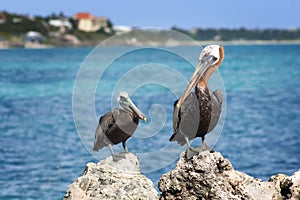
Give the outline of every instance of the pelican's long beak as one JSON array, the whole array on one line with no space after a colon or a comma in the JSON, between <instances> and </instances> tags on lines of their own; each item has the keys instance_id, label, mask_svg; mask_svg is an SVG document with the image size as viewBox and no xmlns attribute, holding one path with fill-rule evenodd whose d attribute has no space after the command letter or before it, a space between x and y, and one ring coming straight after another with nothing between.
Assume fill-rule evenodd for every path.
<instances>
[{"instance_id":1,"label":"pelican's long beak","mask_svg":"<svg viewBox=\"0 0 300 200\"><path fill-rule=\"evenodd\" d=\"M180 98L177 104L175 105L179 108L187 97L188 97L199 81L201 77L208 68L213 65L216 60L217 59L213 56L210 56L206 59L204 59L200 60L197 66L195 71L192 76L183 94Z\"/></svg>"},{"instance_id":2,"label":"pelican's long beak","mask_svg":"<svg viewBox=\"0 0 300 200\"><path fill-rule=\"evenodd\" d=\"M132 99L128 98L129 108L141 119L145 122L147 121L146 117L145 116L136 106L131 100Z\"/></svg>"}]
</instances>

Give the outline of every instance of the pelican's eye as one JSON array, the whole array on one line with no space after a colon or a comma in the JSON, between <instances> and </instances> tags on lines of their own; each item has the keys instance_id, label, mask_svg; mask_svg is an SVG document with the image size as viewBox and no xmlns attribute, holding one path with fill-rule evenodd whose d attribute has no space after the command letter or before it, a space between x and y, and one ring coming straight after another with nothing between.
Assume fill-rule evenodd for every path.
<instances>
[{"instance_id":1,"label":"pelican's eye","mask_svg":"<svg viewBox=\"0 0 300 200\"><path fill-rule=\"evenodd\" d=\"M218 58L212 55L208 54L207 54L205 55L204 55L201 61L203 62L207 62L205 61L210 62L211 62L215 63L218 59Z\"/></svg>"},{"instance_id":2,"label":"pelican's eye","mask_svg":"<svg viewBox=\"0 0 300 200\"><path fill-rule=\"evenodd\" d=\"M214 62L218 60L218 58L214 56L212 57L214 58L212 58Z\"/></svg>"},{"instance_id":3,"label":"pelican's eye","mask_svg":"<svg viewBox=\"0 0 300 200\"><path fill-rule=\"evenodd\" d=\"M125 101L126 99L126 98L122 96L121 95L120 100Z\"/></svg>"}]
</instances>

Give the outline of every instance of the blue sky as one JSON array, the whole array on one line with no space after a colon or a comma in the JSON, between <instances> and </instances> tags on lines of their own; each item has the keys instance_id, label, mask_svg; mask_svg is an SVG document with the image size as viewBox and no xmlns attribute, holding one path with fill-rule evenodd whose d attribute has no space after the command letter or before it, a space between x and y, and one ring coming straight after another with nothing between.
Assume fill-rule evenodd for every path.
<instances>
[{"instance_id":1,"label":"blue sky","mask_svg":"<svg viewBox=\"0 0 300 200\"><path fill-rule=\"evenodd\" d=\"M178 1L172 0L153 0L149 1L135 0L107 0L103 1L97 0L1 0L0 5L0 10L4 10L21 14L38 15L48 15L54 12L57 13L61 11L70 17L78 11L86 11L98 16L105 16L111 19L114 25L125 25L139 27L159 27L168 28L174 26L185 28L201 27L204 28L238 28L242 27L249 28L300 28L300 0L214 0L182 0Z\"/></svg>"}]
</instances>

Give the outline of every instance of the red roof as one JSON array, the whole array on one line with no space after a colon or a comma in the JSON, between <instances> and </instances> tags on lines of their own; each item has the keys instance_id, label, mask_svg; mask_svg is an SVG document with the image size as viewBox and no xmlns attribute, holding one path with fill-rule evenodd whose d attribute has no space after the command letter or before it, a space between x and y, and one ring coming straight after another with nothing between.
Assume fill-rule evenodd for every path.
<instances>
[{"instance_id":1,"label":"red roof","mask_svg":"<svg viewBox=\"0 0 300 200\"><path fill-rule=\"evenodd\" d=\"M75 18L76 19L89 19L93 17L90 13L86 12L79 12L81 13L76 13Z\"/></svg>"}]
</instances>

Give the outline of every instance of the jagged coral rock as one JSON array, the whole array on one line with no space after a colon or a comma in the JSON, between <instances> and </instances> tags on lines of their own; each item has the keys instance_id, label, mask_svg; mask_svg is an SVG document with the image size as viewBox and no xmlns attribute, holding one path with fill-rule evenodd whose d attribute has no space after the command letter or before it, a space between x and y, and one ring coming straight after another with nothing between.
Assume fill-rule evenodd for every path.
<instances>
[{"instance_id":1,"label":"jagged coral rock","mask_svg":"<svg viewBox=\"0 0 300 200\"><path fill-rule=\"evenodd\" d=\"M280 174L272 176L268 182L264 182L234 169L229 161L217 152L211 153L207 151L196 155L188 161L185 161L185 156L183 152L175 168L161 177L158 184L161 194L160 199L225 199L275 200L284 200L288 199L295 200L300 200L300 170L296 172L291 176ZM140 173L139 161L135 154L126 154L126 158L114 163L111 156L97 164L91 163L87 164L82 176L69 186L64 198L65 200L84 199L158 199L157 191L154 188L152 182Z\"/></svg>"},{"instance_id":2,"label":"jagged coral rock","mask_svg":"<svg viewBox=\"0 0 300 200\"><path fill-rule=\"evenodd\" d=\"M116 162L113 161L111 156L104 160L100 161L97 165L94 163L89 163L87 164L82 176L80 177L68 187L68 189L64 196L64 200L87 199L154 199L158 199L158 194L153 185L153 183L140 172L139 161L135 154L130 153L126 154L126 158Z\"/></svg>"},{"instance_id":3,"label":"jagged coral rock","mask_svg":"<svg viewBox=\"0 0 300 200\"><path fill-rule=\"evenodd\" d=\"M299 189L300 179L300 171L296 172L293 176L289 177L285 175L280 175L274 176L267 182L263 182L244 173L234 170L230 162L217 152L211 153L206 151L192 157L189 161L185 161L185 156L183 152L175 168L171 171L165 174L160 178L158 186L162 193L160 199L223 199L245 199L266 200L271 199L300 199Z\"/></svg>"}]
</instances>

